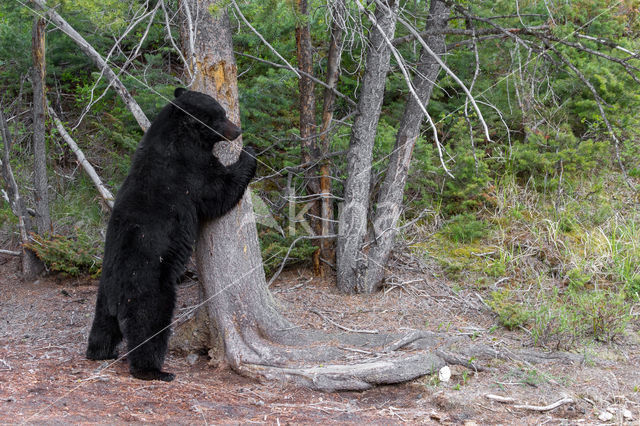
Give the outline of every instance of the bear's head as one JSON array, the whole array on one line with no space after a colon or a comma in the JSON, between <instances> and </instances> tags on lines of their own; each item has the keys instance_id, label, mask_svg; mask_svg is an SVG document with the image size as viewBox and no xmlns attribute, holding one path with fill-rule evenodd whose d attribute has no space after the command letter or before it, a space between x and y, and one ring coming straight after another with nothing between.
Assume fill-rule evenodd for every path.
<instances>
[{"instance_id":1,"label":"bear's head","mask_svg":"<svg viewBox=\"0 0 640 426\"><path fill-rule=\"evenodd\" d=\"M175 99L172 103L180 110L188 124L193 129L197 129L202 141L214 144L218 142L226 140L230 141L236 139L241 133L241 129L229 120L223 107L212 97L206 94L178 87L174 90Z\"/></svg>"}]
</instances>

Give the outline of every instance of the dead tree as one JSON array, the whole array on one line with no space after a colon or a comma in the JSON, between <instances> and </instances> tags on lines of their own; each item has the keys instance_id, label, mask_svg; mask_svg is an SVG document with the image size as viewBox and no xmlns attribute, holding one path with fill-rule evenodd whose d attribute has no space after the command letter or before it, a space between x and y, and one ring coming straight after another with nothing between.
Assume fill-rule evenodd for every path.
<instances>
[{"instance_id":1,"label":"dead tree","mask_svg":"<svg viewBox=\"0 0 640 426\"><path fill-rule=\"evenodd\" d=\"M390 60L391 52L386 40L393 38L397 19L398 3L394 0L389 0L387 4L388 8L377 7L368 42L369 46L356 115L353 125L347 160L348 177L345 183L344 194L345 201L339 216L339 230L337 244L337 287L344 292L364 292L362 275L367 262L366 254L363 250L366 236L373 148Z\"/></svg>"},{"instance_id":2,"label":"dead tree","mask_svg":"<svg viewBox=\"0 0 640 426\"><path fill-rule=\"evenodd\" d=\"M9 204L12 211L18 220L18 226L21 243L21 253L22 275L25 280L33 280L41 273L44 268L43 264L37 256L30 250L26 246L30 241L31 222L24 201L20 195L18 186L14 176L10 162L10 155L13 138L1 107L0 108L0 135L2 138L3 148L1 165L3 178L5 184L1 194Z\"/></svg>"},{"instance_id":3,"label":"dead tree","mask_svg":"<svg viewBox=\"0 0 640 426\"><path fill-rule=\"evenodd\" d=\"M32 80L33 94L32 110L33 116L33 133L32 137L34 157L34 176L35 220L38 233L43 235L52 231L49 207L48 194L47 159L45 137L45 113L46 109L45 78L46 73L45 64L45 38L46 20L37 16L34 20L32 35L32 56L33 64L31 82Z\"/></svg>"}]
</instances>

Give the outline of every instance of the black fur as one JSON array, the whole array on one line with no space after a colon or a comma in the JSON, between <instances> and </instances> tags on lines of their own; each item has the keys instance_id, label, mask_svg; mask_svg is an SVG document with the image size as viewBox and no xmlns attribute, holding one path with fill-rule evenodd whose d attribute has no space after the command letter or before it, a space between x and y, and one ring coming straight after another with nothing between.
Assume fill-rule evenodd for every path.
<instances>
[{"instance_id":1,"label":"black fur","mask_svg":"<svg viewBox=\"0 0 640 426\"><path fill-rule=\"evenodd\" d=\"M200 222L222 216L239 202L256 171L256 161L252 148L246 147L235 164L224 167L212 153L213 144L226 139L232 140L240 136L241 130L227 119L224 110L211 96L179 88L175 92L176 99L162 110L141 141L134 156L130 172L119 190L107 230L102 271L97 299L95 316L89 338L87 358L95 360L117 358L116 347L124 336L129 349L128 359L132 375L140 379L172 381L175 375L161 370L167 349L170 323L175 303L175 286L191 254Z\"/></svg>"}]
</instances>

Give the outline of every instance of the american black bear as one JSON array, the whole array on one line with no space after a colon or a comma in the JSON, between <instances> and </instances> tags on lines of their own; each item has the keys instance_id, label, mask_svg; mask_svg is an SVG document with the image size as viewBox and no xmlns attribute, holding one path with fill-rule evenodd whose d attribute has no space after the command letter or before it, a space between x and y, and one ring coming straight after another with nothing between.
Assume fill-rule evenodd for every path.
<instances>
[{"instance_id":1,"label":"american black bear","mask_svg":"<svg viewBox=\"0 0 640 426\"><path fill-rule=\"evenodd\" d=\"M236 139L242 131L226 118L226 113L216 100L205 94L178 88L173 101L163 108L142 139L134 155L130 172L118 192L107 230L101 278L97 298L95 315L88 342L87 358L96 360L117 358L116 347L124 336L129 351L128 358L131 374L138 379L172 381L175 375L161 370L167 350L170 324L175 302L175 286L192 252L200 222L222 216L239 202L256 171L256 161L253 149L246 147L235 164L225 166L211 153L215 142Z\"/></svg>"}]
</instances>

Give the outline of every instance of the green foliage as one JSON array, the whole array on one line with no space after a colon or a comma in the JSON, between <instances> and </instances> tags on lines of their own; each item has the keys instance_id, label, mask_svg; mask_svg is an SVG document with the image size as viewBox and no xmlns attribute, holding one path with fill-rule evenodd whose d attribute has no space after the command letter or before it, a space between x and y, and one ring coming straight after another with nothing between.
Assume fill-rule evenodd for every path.
<instances>
[{"instance_id":1,"label":"green foliage","mask_svg":"<svg viewBox=\"0 0 640 426\"><path fill-rule=\"evenodd\" d=\"M443 233L453 241L459 243L470 243L485 236L488 227L485 222L476 218L473 214L466 213L452 217L448 224L443 229Z\"/></svg>"},{"instance_id":2,"label":"green foliage","mask_svg":"<svg viewBox=\"0 0 640 426\"><path fill-rule=\"evenodd\" d=\"M266 276L270 276L277 271L284 259L292 243L296 240L297 236L284 236L273 230L260 230L260 244L264 268ZM286 265L290 266L302 263L307 262L311 255L316 249L309 240L303 240L297 242L289 253Z\"/></svg>"},{"instance_id":3,"label":"green foliage","mask_svg":"<svg viewBox=\"0 0 640 426\"><path fill-rule=\"evenodd\" d=\"M602 160L607 158L610 150L608 143L604 141L596 142L590 139L580 140L565 127L564 131L549 134L540 131L530 132L527 141L516 144L513 148L511 163L509 167L510 171L520 178L522 183L533 181L534 187L539 190L552 192L557 189L561 179L575 178L584 175L585 173L598 174L600 170L607 166L607 162Z\"/></svg>"},{"instance_id":4,"label":"green foliage","mask_svg":"<svg viewBox=\"0 0 640 426\"><path fill-rule=\"evenodd\" d=\"M76 237L71 237L59 235L53 235L44 237L36 234L31 234L32 242L27 245L45 264L52 271L59 272L72 277L88 274L95 277L100 273L102 263L101 254L101 243L90 239L86 234L78 233Z\"/></svg>"}]
</instances>

